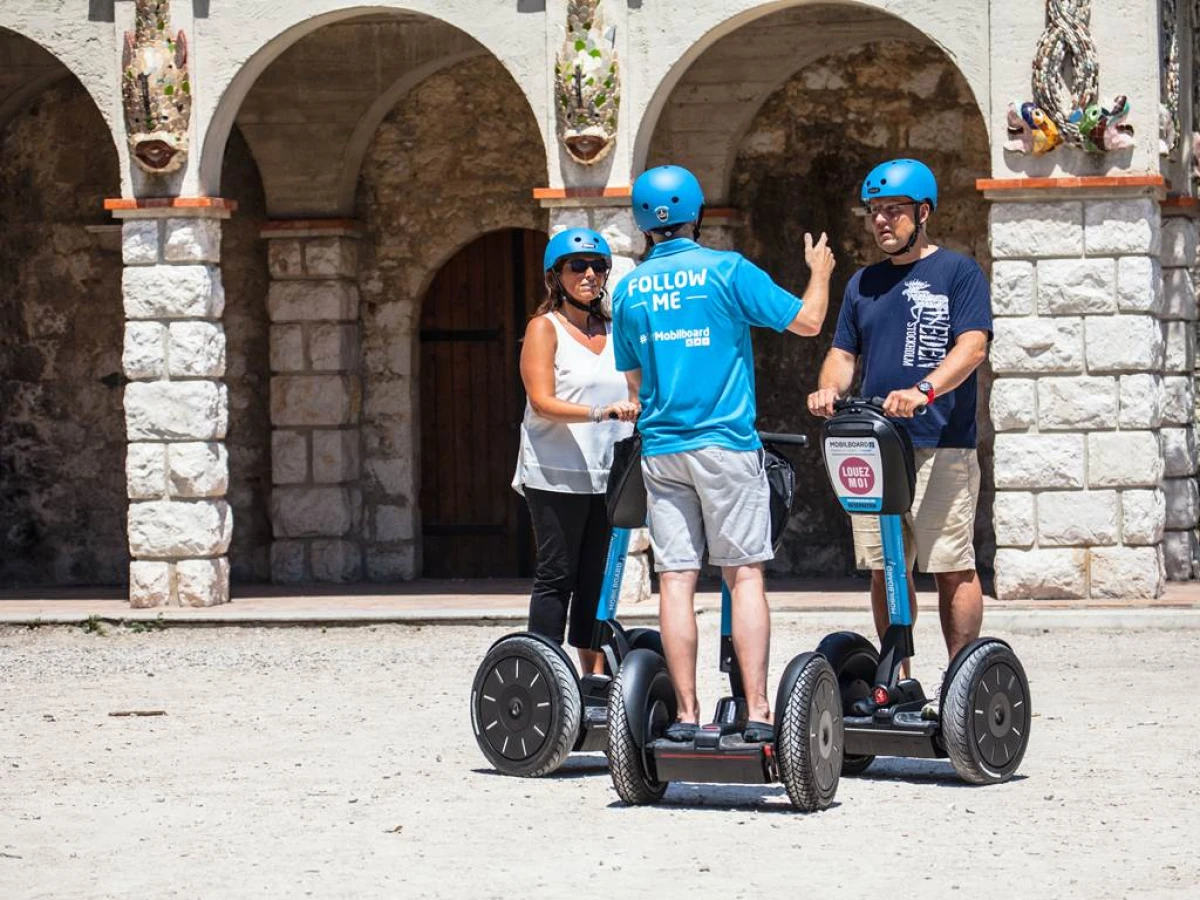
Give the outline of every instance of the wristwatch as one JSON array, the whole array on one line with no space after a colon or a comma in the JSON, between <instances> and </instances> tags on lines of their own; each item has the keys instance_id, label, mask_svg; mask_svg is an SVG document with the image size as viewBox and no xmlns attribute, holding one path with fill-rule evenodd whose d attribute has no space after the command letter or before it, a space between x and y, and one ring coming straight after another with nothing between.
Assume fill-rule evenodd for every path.
<instances>
[{"instance_id":1,"label":"wristwatch","mask_svg":"<svg viewBox=\"0 0 1200 900\"><path fill-rule=\"evenodd\" d=\"M925 394L928 404L932 404L934 401L936 396L936 392L932 384L927 380L922 380L915 386L917 390Z\"/></svg>"}]
</instances>

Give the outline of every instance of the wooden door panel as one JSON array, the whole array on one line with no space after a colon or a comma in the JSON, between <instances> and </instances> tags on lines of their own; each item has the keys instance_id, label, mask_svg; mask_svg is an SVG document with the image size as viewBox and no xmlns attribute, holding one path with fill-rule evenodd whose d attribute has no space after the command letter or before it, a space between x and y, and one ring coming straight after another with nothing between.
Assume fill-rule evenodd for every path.
<instances>
[{"instance_id":1,"label":"wooden door panel","mask_svg":"<svg viewBox=\"0 0 1200 900\"><path fill-rule=\"evenodd\" d=\"M506 230L483 235L450 260L437 275L424 302L420 329L422 430L422 480L420 498L423 535L423 573L428 577L509 577L529 574L531 562L528 516L520 496L510 488L525 397L519 378L519 344L529 314L539 301L540 267L547 236L534 231Z\"/></svg>"}]
</instances>

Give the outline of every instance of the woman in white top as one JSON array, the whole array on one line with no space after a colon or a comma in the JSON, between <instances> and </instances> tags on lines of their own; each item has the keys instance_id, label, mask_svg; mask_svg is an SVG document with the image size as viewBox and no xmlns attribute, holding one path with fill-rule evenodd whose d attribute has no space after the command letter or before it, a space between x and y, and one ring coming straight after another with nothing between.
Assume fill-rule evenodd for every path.
<instances>
[{"instance_id":1,"label":"woman in white top","mask_svg":"<svg viewBox=\"0 0 1200 900\"><path fill-rule=\"evenodd\" d=\"M604 655L589 649L603 578L610 534L604 499L614 442L630 434L640 406L630 398L625 376L616 370L610 338L612 323L603 303L612 256L606 241L596 231L569 228L549 241L544 258L547 295L527 327L519 367L528 399L521 430L521 441L513 487L525 496L531 515L538 552L530 608L529 630L576 647L584 674L604 672Z\"/></svg>"}]
</instances>

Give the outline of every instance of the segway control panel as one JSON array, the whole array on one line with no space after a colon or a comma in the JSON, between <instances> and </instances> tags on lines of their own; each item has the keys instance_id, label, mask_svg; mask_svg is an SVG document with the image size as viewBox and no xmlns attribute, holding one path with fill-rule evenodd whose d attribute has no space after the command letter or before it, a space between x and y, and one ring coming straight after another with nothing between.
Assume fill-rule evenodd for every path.
<instances>
[{"instance_id":1,"label":"segway control panel","mask_svg":"<svg viewBox=\"0 0 1200 900\"><path fill-rule=\"evenodd\" d=\"M881 398L850 399L835 402L835 415L824 422L821 434L822 451L828 475L836 495L843 508L850 514L897 515L907 513L912 503L915 485L915 474L912 443L906 430L883 415Z\"/></svg>"}]
</instances>

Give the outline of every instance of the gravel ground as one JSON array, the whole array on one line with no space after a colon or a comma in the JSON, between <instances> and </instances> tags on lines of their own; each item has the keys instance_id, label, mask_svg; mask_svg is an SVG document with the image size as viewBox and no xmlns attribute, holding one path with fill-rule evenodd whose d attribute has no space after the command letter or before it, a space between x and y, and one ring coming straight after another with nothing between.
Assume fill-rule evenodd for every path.
<instances>
[{"instance_id":1,"label":"gravel ground","mask_svg":"<svg viewBox=\"0 0 1200 900\"><path fill-rule=\"evenodd\" d=\"M1200 829L1200 745L1186 705L1190 687L1200 683L1195 631L1043 630L1032 616L1029 630L1011 638L1029 674L1035 716L1029 749L1017 778L1004 786L965 787L944 761L881 760L863 778L843 779L833 809L811 816L793 813L781 786L673 785L659 806L627 809L619 803L600 755L574 757L556 777L522 781L489 771L469 729L468 695L474 668L504 628L383 626L352 629L176 629L141 633L52 628L0 630L0 899L22 898L459 897L559 897L576 892L657 890L665 895L770 896L831 890L936 896L1090 898L1200 896L1200 869L1193 846ZM773 675L828 630L867 622L831 616L826 626L782 615L775 622ZM918 628L918 675L929 684L940 674L941 644L933 621ZM702 665L702 701L709 709L720 691L715 665ZM716 659L715 618L702 619L702 664ZM112 717L129 710L164 710L164 716Z\"/></svg>"}]
</instances>

